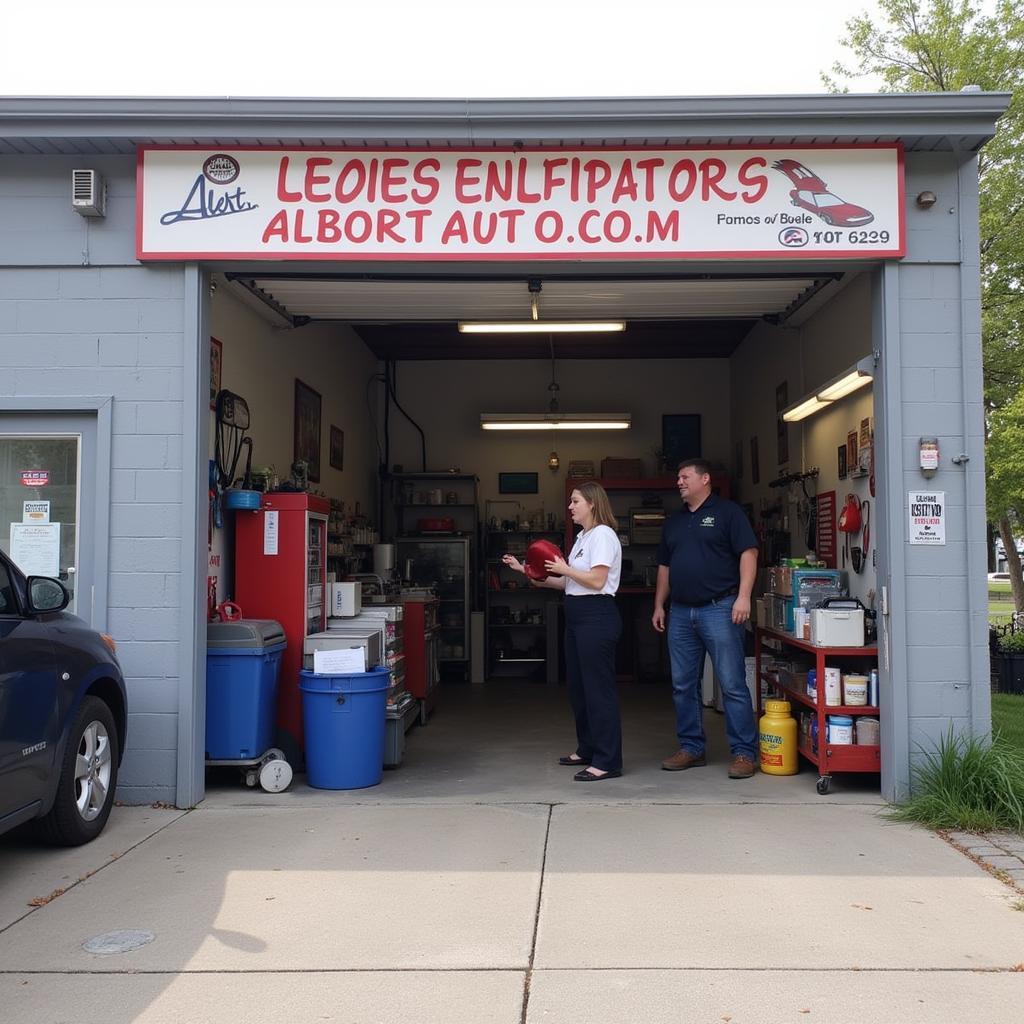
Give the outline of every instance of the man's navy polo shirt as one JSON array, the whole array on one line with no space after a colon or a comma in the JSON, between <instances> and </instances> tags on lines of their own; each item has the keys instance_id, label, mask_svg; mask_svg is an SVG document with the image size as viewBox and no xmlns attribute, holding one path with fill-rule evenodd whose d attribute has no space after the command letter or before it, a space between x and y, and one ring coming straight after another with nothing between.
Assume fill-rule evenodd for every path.
<instances>
[{"instance_id":1,"label":"man's navy polo shirt","mask_svg":"<svg viewBox=\"0 0 1024 1024\"><path fill-rule=\"evenodd\" d=\"M744 550L758 547L756 536L743 510L735 503L712 494L692 513L686 505L667 520L664 526L658 556L659 565L669 566L670 595L673 603L697 606L739 591L739 557Z\"/></svg>"}]
</instances>

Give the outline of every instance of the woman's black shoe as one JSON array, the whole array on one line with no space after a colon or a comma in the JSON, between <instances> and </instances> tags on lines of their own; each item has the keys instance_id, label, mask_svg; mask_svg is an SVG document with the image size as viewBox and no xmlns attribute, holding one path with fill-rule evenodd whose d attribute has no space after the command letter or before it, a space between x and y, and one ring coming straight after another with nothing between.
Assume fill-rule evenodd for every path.
<instances>
[{"instance_id":1,"label":"woman's black shoe","mask_svg":"<svg viewBox=\"0 0 1024 1024\"><path fill-rule=\"evenodd\" d=\"M558 764L563 766L586 767L590 765L590 760L577 757L571 755L558 758Z\"/></svg>"},{"instance_id":2,"label":"woman's black shoe","mask_svg":"<svg viewBox=\"0 0 1024 1024\"><path fill-rule=\"evenodd\" d=\"M621 777L622 771L610 770L598 775L591 772L586 769L584 769L574 775L574 781L587 782L596 781L600 781L611 778Z\"/></svg>"}]
</instances>

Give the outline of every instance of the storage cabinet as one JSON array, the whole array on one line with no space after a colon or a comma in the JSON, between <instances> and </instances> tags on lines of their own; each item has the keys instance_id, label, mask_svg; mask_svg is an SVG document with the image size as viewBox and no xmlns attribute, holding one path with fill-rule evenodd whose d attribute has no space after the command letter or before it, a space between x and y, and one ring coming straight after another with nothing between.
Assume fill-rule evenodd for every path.
<instances>
[{"instance_id":1,"label":"storage cabinet","mask_svg":"<svg viewBox=\"0 0 1024 1024\"><path fill-rule=\"evenodd\" d=\"M794 717L799 718L800 709L810 709L817 724L817 744L798 730L798 752L819 769L818 792L823 795L829 791L833 772L881 772L880 745L854 744L832 744L827 741L827 716L834 715L879 717L879 707L871 705L825 705L825 666L840 668L844 675L856 672L866 675L877 666L877 648L873 646L849 647L819 647L785 632L759 627L755 631L755 666L759 687L763 680L782 698L791 702ZM811 654L816 674L816 698L810 697L795 676L783 670L777 672L769 671L763 663L769 652L774 655L796 654L804 660Z\"/></svg>"},{"instance_id":2,"label":"storage cabinet","mask_svg":"<svg viewBox=\"0 0 1024 1024\"><path fill-rule=\"evenodd\" d=\"M559 544L562 538L558 531L489 530L486 535L486 597L487 667L489 676L538 678L553 684L559 680L559 593L551 589L532 587L524 575L506 567L501 560L504 553L512 554L522 561L530 544L539 538Z\"/></svg>"},{"instance_id":3,"label":"storage cabinet","mask_svg":"<svg viewBox=\"0 0 1024 1024\"><path fill-rule=\"evenodd\" d=\"M472 565L470 538L451 536L396 537L396 558L401 571L408 583L415 587L432 588L439 597L436 627L438 634L438 660L441 668L463 678L467 677L469 661Z\"/></svg>"}]
</instances>

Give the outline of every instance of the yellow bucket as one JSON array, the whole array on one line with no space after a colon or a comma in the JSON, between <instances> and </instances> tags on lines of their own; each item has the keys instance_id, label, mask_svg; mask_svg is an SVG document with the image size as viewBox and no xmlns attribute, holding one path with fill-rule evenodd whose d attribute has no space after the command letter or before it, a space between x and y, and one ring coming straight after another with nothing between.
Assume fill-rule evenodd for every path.
<instances>
[{"instance_id":1,"label":"yellow bucket","mask_svg":"<svg viewBox=\"0 0 1024 1024\"><path fill-rule=\"evenodd\" d=\"M790 702L782 700L766 700L765 711L759 722L759 746L761 771L768 774L781 775L789 775L796 774L798 769L797 724L790 712Z\"/></svg>"}]
</instances>

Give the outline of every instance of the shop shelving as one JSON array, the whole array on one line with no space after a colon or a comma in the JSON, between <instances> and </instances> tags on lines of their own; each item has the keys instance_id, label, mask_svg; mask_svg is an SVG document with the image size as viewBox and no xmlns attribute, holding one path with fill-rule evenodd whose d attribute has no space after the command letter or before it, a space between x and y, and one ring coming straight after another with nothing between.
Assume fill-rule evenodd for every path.
<instances>
[{"instance_id":1,"label":"shop shelving","mask_svg":"<svg viewBox=\"0 0 1024 1024\"><path fill-rule=\"evenodd\" d=\"M813 750L808 739L798 732L798 752L819 770L817 789L822 796L829 791L832 773L878 773L881 769L880 746L863 744L828 744L825 719L830 715L863 716L879 717L879 707L871 705L825 705L824 683L826 662L832 667L841 667L845 673L850 666L866 673L877 664L877 646L847 647L821 647L787 633L758 626L755 630L755 668L759 683L766 682L786 700L813 711L817 717L818 733L818 750ZM761 668L766 649L777 655L788 649L813 655L817 678L816 699L789 684L776 673L768 673Z\"/></svg>"}]
</instances>

